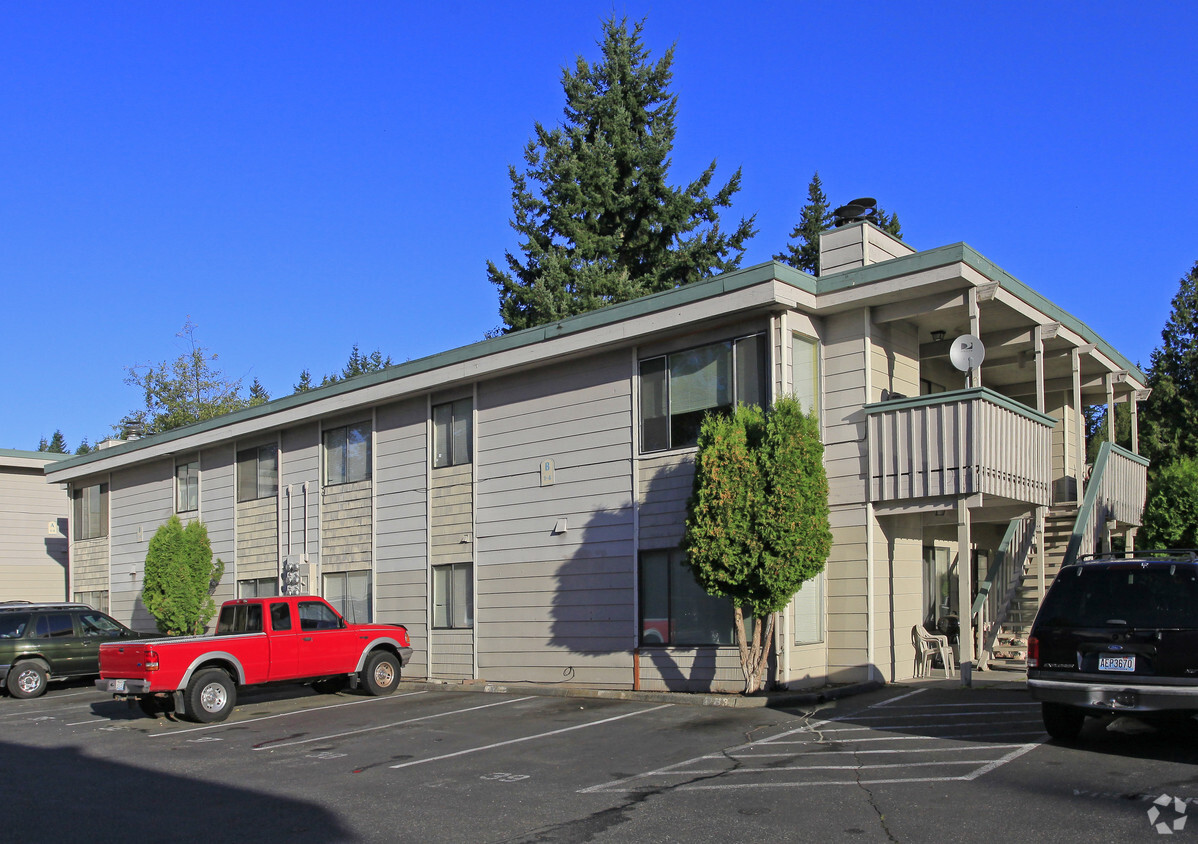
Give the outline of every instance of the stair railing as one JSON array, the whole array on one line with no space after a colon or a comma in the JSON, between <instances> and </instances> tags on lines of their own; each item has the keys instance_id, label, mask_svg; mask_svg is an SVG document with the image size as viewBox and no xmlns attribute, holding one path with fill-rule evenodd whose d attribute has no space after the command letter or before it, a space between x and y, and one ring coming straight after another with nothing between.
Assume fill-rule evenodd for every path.
<instances>
[{"instance_id":1,"label":"stair railing","mask_svg":"<svg viewBox=\"0 0 1198 844\"><path fill-rule=\"evenodd\" d=\"M971 618L975 639L979 644L978 670L984 670L989 659L1012 603L1017 595L1029 562L1036 535L1036 514L1011 519L993 560L984 578L979 581L977 595L971 609Z\"/></svg>"},{"instance_id":2,"label":"stair railing","mask_svg":"<svg viewBox=\"0 0 1198 844\"><path fill-rule=\"evenodd\" d=\"M1095 553L1109 518L1127 524L1139 524L1145 499L1148 460L1108 441L1102 443L1088 483L1061 566L1073 565L1081 555Z\"/></svg>"}]
</instances>

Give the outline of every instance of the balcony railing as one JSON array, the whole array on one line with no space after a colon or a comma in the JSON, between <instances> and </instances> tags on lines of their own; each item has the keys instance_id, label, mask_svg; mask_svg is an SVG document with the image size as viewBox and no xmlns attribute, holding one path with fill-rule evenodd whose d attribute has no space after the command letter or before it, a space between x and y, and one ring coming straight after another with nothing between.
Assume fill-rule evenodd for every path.
<instances>
[{"instance_id":1,"label":"balcony railing","mask_svg":"<svg viewBox=\"0 0 1198 844\"><path fill-rule=\"evenodd\" d=\"M958 497L981 492L1035 505L1049 505L1051 496L1051 433L1056 420L984 387L866 405L870 501L880 502L929 497Z\"/></svg>"},{"instance_id":2,"label":"balcony railing","mask_svg":"<svg viewBox=\"0 0 1198 844\"><path fill-rule=\"evenodd\" d=\"M1110 521L1117 526L1140 526L1146 495L1146 479L1149 460L1105 441L1100 448L1062 564L1071 565L1081 555L1094 553Z\"/></svg>"}]
</instances>

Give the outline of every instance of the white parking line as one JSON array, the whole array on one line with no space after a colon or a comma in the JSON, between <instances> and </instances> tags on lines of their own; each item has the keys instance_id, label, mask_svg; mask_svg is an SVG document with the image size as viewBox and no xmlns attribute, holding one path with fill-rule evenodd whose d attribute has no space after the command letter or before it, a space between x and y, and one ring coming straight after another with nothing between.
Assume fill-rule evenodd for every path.
<instances>
[{"instance_id":1,"label":"white parking line","mask_svg":"<svg viewBox=\"0 0 1198 844\"><path fill-rule=\"evenodd\" d=\"M383 697L373 697L326 706L314 707L233 722L222 722L151 735L150 738L179 735L193 732L226 727L231 727L300 714L325 710L360 704L393 700L410 696L427 694L427 691L414 691Z\"/></svg>"},{"instance_id":2,"label":"white parking line","mask_svg":"<svg viewBox=\"0 0 1198 844\"><path fill-rule=\"evenodd\" d=\"M69 722L64 726L75 726L103 722L108 722L112 720L108 718L102 718L100 719L94 719L86 721L80 722Z\"/></svg>"},{"instance_id":3,"label":"white parking line","mask_svg":"<svg viewBox=\"0 0 1198 844\"><path fill-rule=\"evenodd\" d=\"M473 707L416 717L386 724L304 739L300 740L255 746L253 750L270 750L345 737L388 728L469 712L530 700L534 696L527 696Z\"/></svg>"},{"instance_id":4,"label":"white parking line","mask_svg":"<svg viewBox=\"0 0 1198 844\"><path fill-rule=\"evenodd\" d=\"M438 761L547 737L600 725L656 711L673 706L673 704L664 704L659 706L607 718L595 721L519 738L504 741L434 757L402 763L390 766L395 769Z\"/></svg>"}]
</instances>

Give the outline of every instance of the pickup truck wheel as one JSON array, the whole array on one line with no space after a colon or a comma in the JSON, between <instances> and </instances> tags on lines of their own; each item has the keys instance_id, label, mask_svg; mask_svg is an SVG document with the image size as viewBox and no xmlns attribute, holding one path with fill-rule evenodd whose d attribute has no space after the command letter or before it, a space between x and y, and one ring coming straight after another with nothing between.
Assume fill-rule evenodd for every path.
<instances>
[{"instance_id":1,"label":"pickup truck wheel","mask_svg":"<svg viewBox=\"0 0 1198 844\"><path fill-rule=\"evenodd\" d=\"M45 693L47 685L48 667L39 660L30 660L26 659L15 664L8 673L6 683L8 690L13 697L25 699L38 697Z\"/></svg>"},{"instance_id":2,"label":"pickup truck wheel","mask_svg":"<svg viewBox=\"0 0 1198 844\"><path fill-rule=\"evenodd\" d=\"M395 689L400 678L400 665L395 656L386 651L378 651L370 656L361 675L362 683L371 695L378 696L391 694Z\"/></svg>"},{"instance_id":3,"label":"pickup truck wheel","mask_svg":"<svg viewBox=\"0 0 1198 844\"><path fill-rule=\"evenodd\" d=\"M1067 705L1050 702L1042 702L1042 717L1046 730L1053 739L1063 743L1071 743L1077 740L1083 726L1086 716L1083 710Z\"/></svg>"},{"instance_id":4,"label":"pickup truck wheel","mask_svg":"<svg viewBox=\"0 0 1198 844\"><path fill-rule=\"evenodd\" d=\"M184 696L185 716L190 720L202 723L210 723L225 720L236 704L236 686L228 674L222 670L215 667L198 671L192 678L186 689Z\"/></svg>"}]
</instances>

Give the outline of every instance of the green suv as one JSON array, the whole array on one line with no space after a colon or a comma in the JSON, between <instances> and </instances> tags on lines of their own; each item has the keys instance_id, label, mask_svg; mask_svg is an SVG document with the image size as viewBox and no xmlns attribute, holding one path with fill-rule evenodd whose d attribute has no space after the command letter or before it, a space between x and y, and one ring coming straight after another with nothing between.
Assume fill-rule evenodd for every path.
<instances>
[{"instance_id":1,"label":"green suv","mask_svg":"<svg viewBox=\"0 0 1198 844\"><path fill-rule=\"evenodd\" d=\"M85 604L73 603L34 603L15 601L0 603L0 681L15 698L33 698L44 694L48 681L99 675L98 656L100 643L117 639L148 638Z\"/></svg>"}]
</instances>

